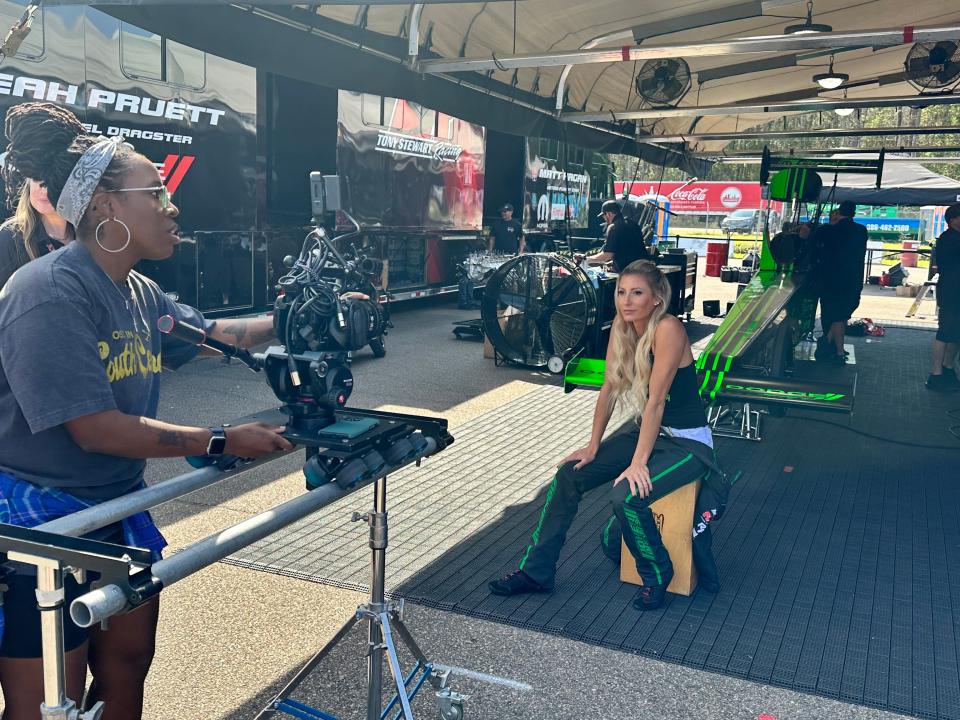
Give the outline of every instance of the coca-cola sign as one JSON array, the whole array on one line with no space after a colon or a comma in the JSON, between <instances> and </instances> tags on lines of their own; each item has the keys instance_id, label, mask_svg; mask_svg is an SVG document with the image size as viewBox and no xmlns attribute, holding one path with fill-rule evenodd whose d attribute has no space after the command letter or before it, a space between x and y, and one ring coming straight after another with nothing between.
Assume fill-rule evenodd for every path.
<instances>
[{"instance_id":1,"label":"coca-cola sign","mask_svg":"<svg viewBox=\"0 0 960 720\"><path fill-rule=\"evenodd\" d=\"M671 200L691 202L706 202L708 193L707 188L694 188L690 189L679 189L666 196Z\"/></svg>"},{"instance_id":2,"label":"coca-cola sign","mask_svg":"<svg viewBox=\"0 0 960 720\"><path fill-rule=\"evenodd\" d=\"M702 181L691 183L674 182L638 181L631 184L629 195L635 199L657 197L669 199L671 211L684 213L715 214L725 214L735 209L760 209L764 204L761 195L761 186L757 183L741 183ZM615 189L618 198L623 196L625 182L616 182Z\"/></svg>"}]
</instances>

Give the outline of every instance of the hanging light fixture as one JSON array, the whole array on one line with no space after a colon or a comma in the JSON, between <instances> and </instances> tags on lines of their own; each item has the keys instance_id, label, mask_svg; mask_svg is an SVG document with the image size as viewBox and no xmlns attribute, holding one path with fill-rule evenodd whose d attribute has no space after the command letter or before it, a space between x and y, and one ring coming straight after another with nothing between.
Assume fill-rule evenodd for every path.
<instances>
[{"instance_id":1,"label":"hanging light fixture","mask_svg":"<svg viewBox=\"0 0 960 720\"><path fill-rule=\"evenodd\" d=\"M828 33L833 31L832 26L825 24L813 22L813 0L808 0L807 5L807 15L805 21L801 24L790 25L784 28L784 34Z\"/></svg>"},{"instance_id":2,"label":"hanging light fixture","mask_svg":"<svg viewBox=\"0 0 960 720\"><path fill-rule=\"evenodd\" d=\"M815 74L812 79L825 89L830 90L836 89L849 80L849 75L845 73L834 72L834 56L831 54L828 72Z\"/></svg>"},{"instance_id":3,"label":"hanging light fixture","mask_svg":"<svg viewBox=\"0 0 960 720\"><path fill-rule=\"evenodd\" d=\"M855 109L851 107L840 107L833 110L838 116L845 117L850 115L854 113ZM847 97L847 92L848 91L844 90L843 95L844 99L848 98Z\"/></svg>"}]
</instances>

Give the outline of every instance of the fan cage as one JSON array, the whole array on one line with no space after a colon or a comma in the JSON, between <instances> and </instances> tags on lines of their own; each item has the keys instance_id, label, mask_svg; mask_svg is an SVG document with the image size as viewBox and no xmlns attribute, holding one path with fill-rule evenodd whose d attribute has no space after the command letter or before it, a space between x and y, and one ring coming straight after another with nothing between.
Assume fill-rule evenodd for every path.
<instances>
[{"instance_id":1,"label":"fan cage","mask_svg":"<svg viewBox=\"0 0 960 720\"><path fill-rule=\"evenodd\" d=\"M913 86L922 91L949 87L960 82L960 44L956 41L941 41L934 43L917 43L912 46L904 63L905 77Z\"/></svg>"},{"instance_id":2,"label":"fan cage","mask_svg":"<svg viewBox=\"0 0 960 720\"><path fill-rule=\"evenodd\" d=\"M481 306L481 315L485 333L499 356L512 363L543 368L551 357L558 356L566 360L584 346L597 317L597 295L593 284L582 268L557 254L539 253L521 255L498 268L488 279Z\"/></svg>"},{"instance_id":3,"label":"fan cage","mask_svg":"<svg viewBox=\"0 0 960 720\"><path fill-rule=\"evenodd\" d=\"M656 104L665 104L678 101L688 92L691 86L691 72L688 64L683 58L666 58L646 61L635 78L635 85L638 95L648 102Z\"/></svg>"}]
</instances>

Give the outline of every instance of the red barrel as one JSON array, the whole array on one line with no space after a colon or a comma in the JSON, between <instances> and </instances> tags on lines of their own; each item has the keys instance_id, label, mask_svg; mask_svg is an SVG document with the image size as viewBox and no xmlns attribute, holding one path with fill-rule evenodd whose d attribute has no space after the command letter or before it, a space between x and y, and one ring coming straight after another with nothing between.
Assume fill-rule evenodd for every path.
<instances>
[{"instance_id":1,"label":"red barrel","mask_svg":"<svg viewBox=\"0 0 960 720\"><path fill-rule=\"evenodd\" d=\"M914 241L904 240L902 244L901 263L903 267L917 267L917 253L915 252L919 246L919 241Z\"/></svg>"},{"instance_id":2,"label":"red barrel","mask_svg":"<svg viewBox=\"0 0 960 720\"><path fill-rule=\"evenodd\" d=\"M725 241L708 241L706 252L706 270L705 275L711 277L720 277L722 266L726 264L728 253L728 243Z\"/></svg>"}]
</instances>

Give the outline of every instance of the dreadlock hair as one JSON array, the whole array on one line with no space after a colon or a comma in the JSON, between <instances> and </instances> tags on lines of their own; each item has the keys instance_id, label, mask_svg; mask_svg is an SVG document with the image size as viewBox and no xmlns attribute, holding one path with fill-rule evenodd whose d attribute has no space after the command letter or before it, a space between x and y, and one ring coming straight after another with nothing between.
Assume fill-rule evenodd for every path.
<instances>
[{"instance_id":1,"label":"dreadlock hair","mask_svg":"<svg viewBox=\"0 0 960 720\"><path fill-rule=\"evenodd\" d=\"M86 133L78 118L70 111L52 103L40 102L29 102L13 106L7 111L4 130L9 143L5 163L4 174L8 195L16 188L18 196L26 178L45 183L51 203L56 206L69 175L84 152L101 138ZM102 188L110 190L119 188L120 180L130 168L132 161L141 156L128 145L120 145L99 184ZM83 234L86 217L75 230L78 236Z\"/></svg>"}]
</instances>

